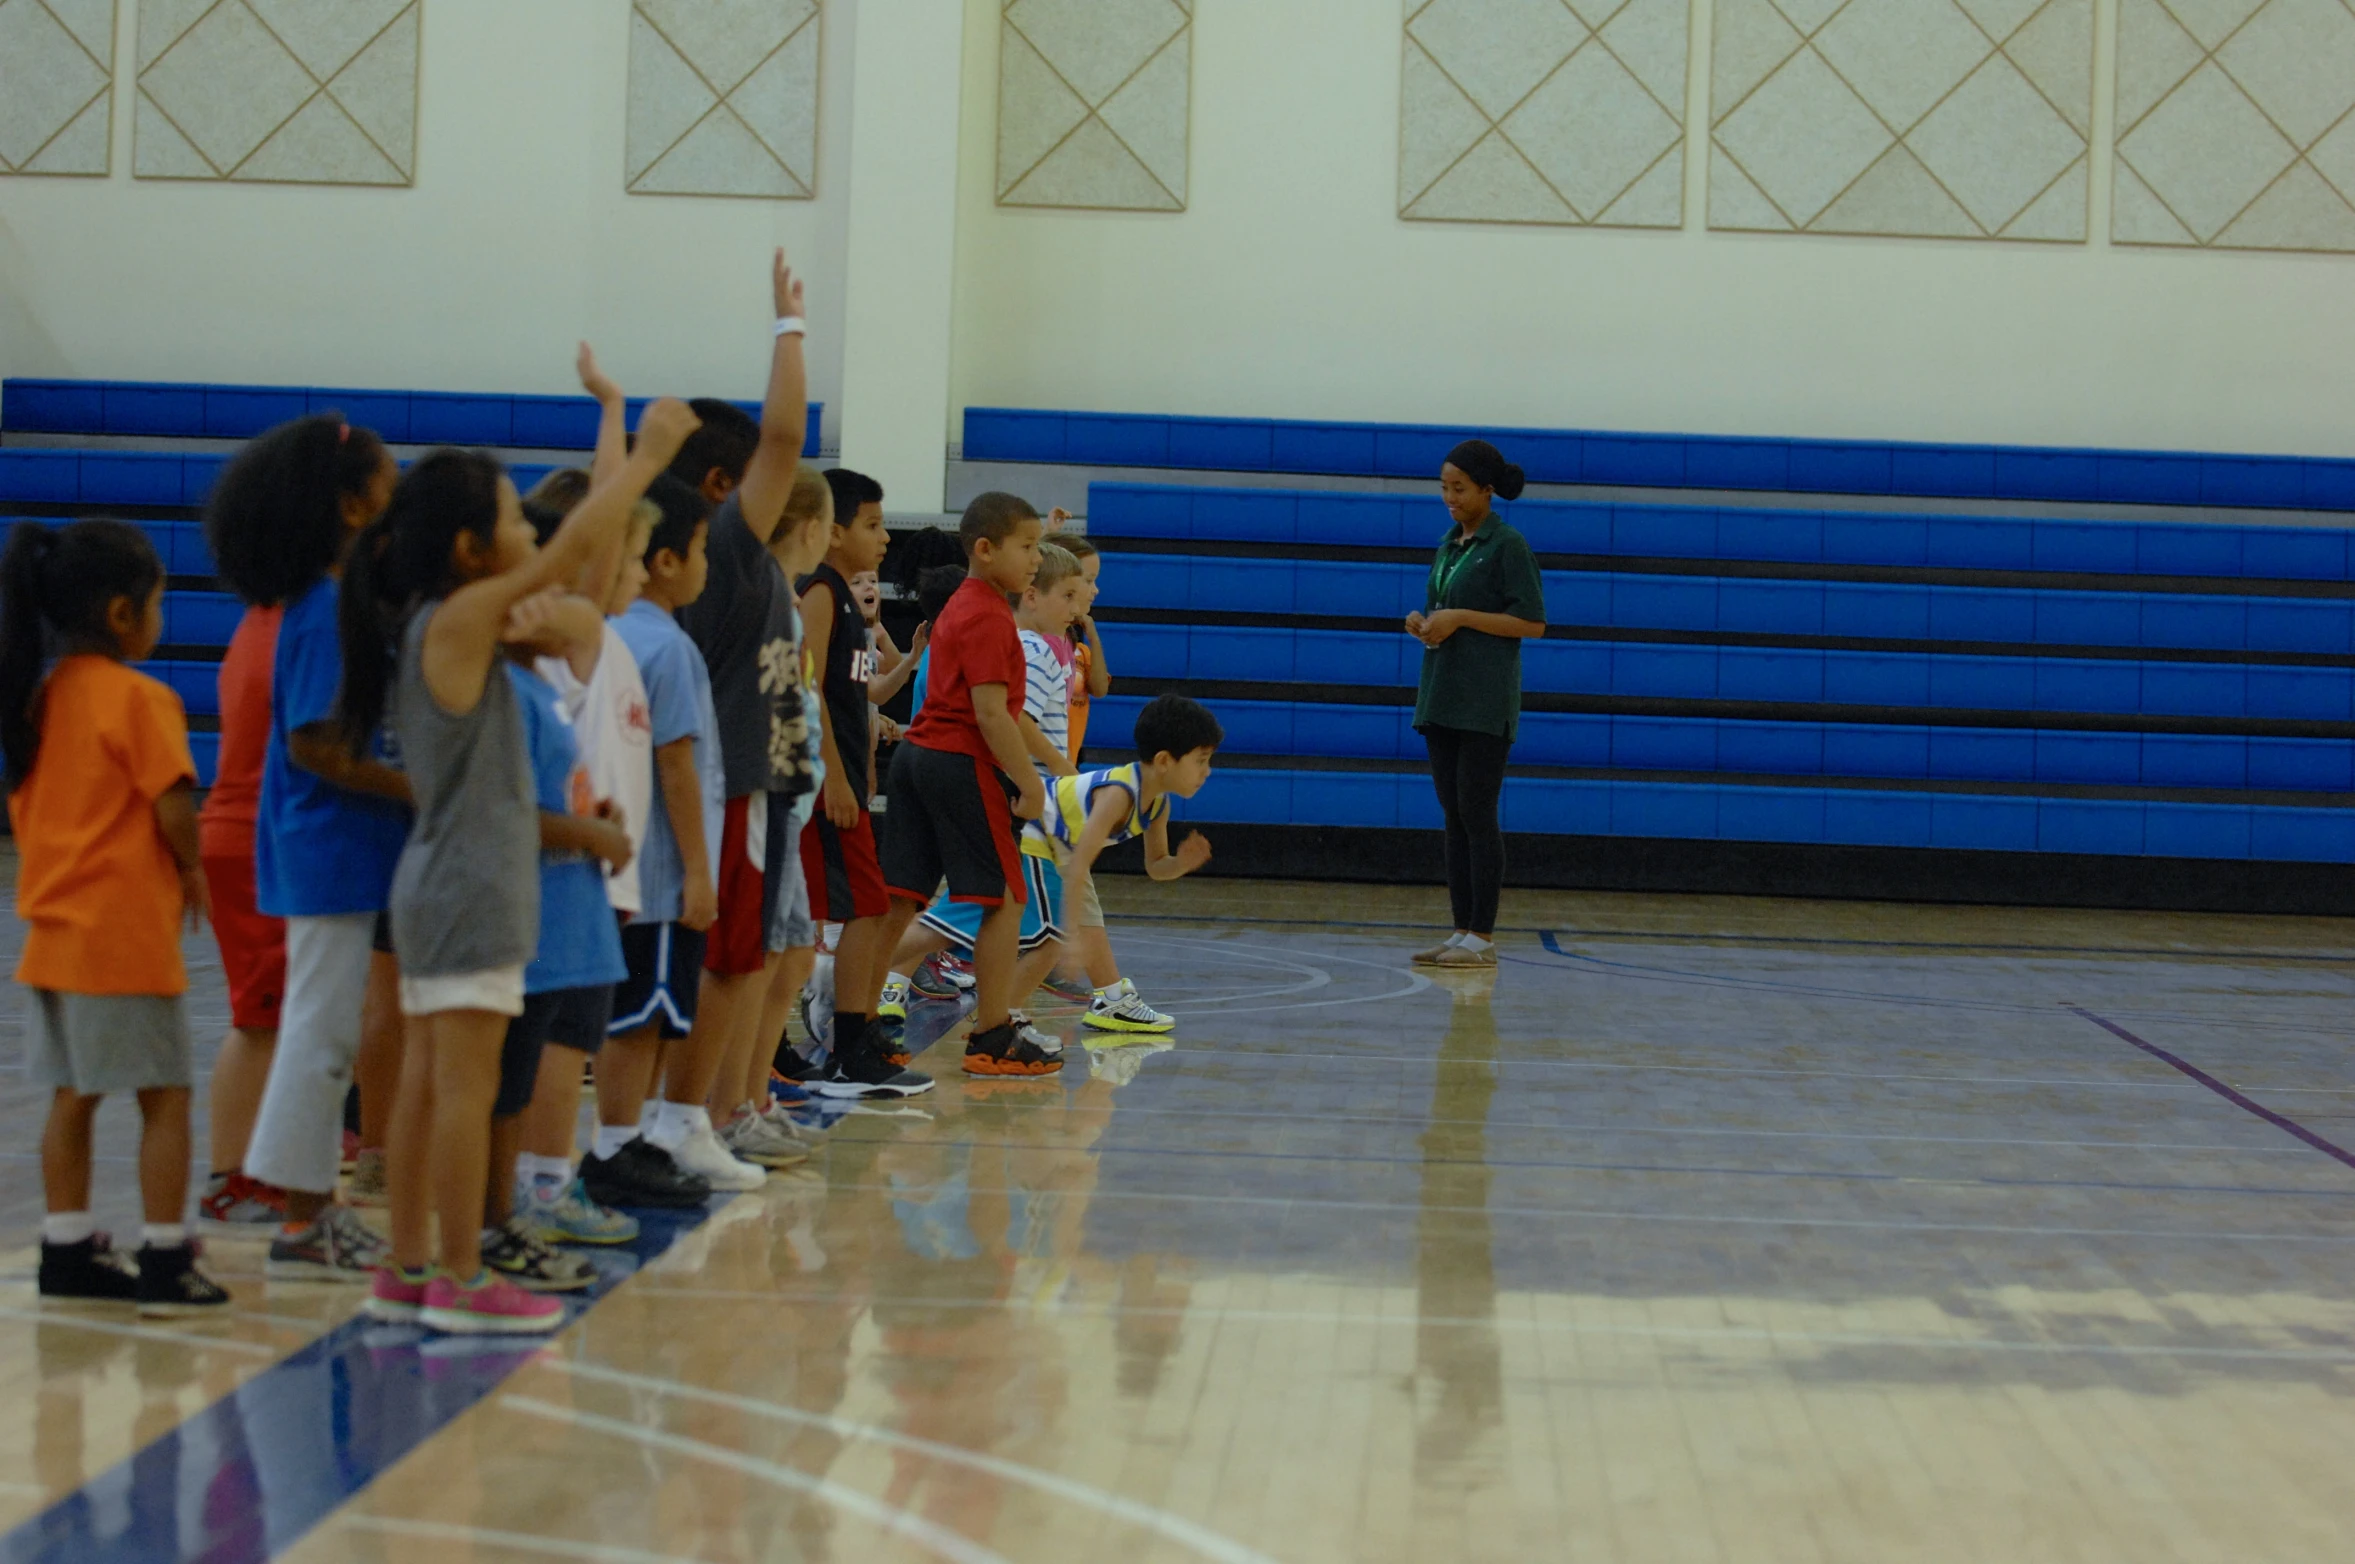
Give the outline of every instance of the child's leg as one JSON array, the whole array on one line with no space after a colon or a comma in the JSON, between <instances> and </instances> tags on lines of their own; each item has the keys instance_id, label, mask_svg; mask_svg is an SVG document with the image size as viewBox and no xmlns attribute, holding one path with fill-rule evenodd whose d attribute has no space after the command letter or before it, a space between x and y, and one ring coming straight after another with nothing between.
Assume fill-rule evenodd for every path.
<instances>
[{"instance_id":1,"label":"child's leg","mask_svg":"<svg viewBox=\"0 0 2355 1564\"><path fill-rule=\"evenodd\" d=\"M596 1090L599 1125L605 1129L626 1130L633 1136L658 1073L662 1052L659 1021L631 1033L610 1038L596 1060Z\"/></svg>"},{"instance_id":2,"label":"child's leg","mask_svg":"<svg viewBox=\"0 0 2355 1564\"><path fill-rule=\"evenodd\" d=\"M1120 982L1121 974L1110 944L1107 930L1100 924L1075 930L1074 948L1083 964L1090 986L1099 990L1115 986Z\"/></svg>"},{"instance_id":3,"label":"child's leg","mask_svg":"<svg viewBox=\"0 0 2355 1564\"><path fill-rule=\"evenodd\" d=\"M102 1097L95 1095L85 1096L63 1087L54 1093L42 1140L42 1168L46 1209L50 1213L87 1212L90 1208L92 1138L95 1116Z\"/></svg>"},{"instance_id":4,"label":"child's leg","mask_svg":"<svg viewBox=\"0 0 2355 1564\"><path fill-rule=\"evenodd\" d=\"M1027 955L1019 955L1010 989L1010 1002L1013 1008L1022 1008L1039 986L1056 967L1065 949L1059 942L1049 941Z\"/></svg>"},{"instance_id":5,"label":"child's leg","mask_svg":"<svg viewBox=\"0 0 2355 1564\"><path fill-rule=\"evenodd\" d=\"M404 1019L405 1041L393 1111L387 1133L387 1201L394 1262L413 1272L432 1263L433 1188L429 1172L435 1111L436 1050L433 1031L424 1021Z\"/></svg>"},{"instance_id":6,"label":"child's leg","mask_svg":"<svg viewBox=\"0 0 2355 1564\"><path fill-rule=\"evenodd\" d=\"M171 1226L185 1223L191 1151L191 1092L186 1086L144 1089L136 1093L143 1119L139 1159L144 1222L152 1226Z\"/></svg>"},{"instance_id":7,"label":"child's leg","mask_svg":"<svg viewBox=\"0 0 2355 1564\"><path fill-rule=\"evenodd\" d=\"M703 976L694 1025L688 1037L665 1051L663 1097L669 1103L697 1107L706 1103L720 1079L740 1011L751 1009L757 1016L758 984L765 973L720 974L707 971Z\"/></svg>"},{"instance_id":8,"label":"child's leg","mask_svg":"<svg viewBox=\"0 0 2355 1564\"><path fill-rule=\"evenodd\" d=\"M759 1019L741 1064L742 1101L765 1107L768 1100L767 1084L777 1042L785 1035L790 1016L813 975L817 953L814 946L789 949L781 954L761 1007Z\"/></svg>"},{"instance_id":9,"label":"child's leg","mask_svg":"<svg viewBox=\"0 0 2355 1564\"><path fill-rule=\"evenodd\" d=\"M913 904L905 904L911 906L911 915L904 933L897 937L887 965L887 972L910 972L929 955L948 948L950 941L937 931L913 920ZM879 974L876 985L877 1001L879 1003L882 978Z\"/></svg>"},{"instance_id":10,"label":"child's leg","mask_svg":"<svg viewBox=\"0 0 2355 1564\"><path fill-rule=\"evenodd\" d=\"M974 1033L987 1032L1005 1024L1010 1018L1014 971L1018 956L1022 911L1021 905L1009 899L985 912L974 950L976 1008L972 1024Z\"/></svg>"},{"instance_id":11,"label":"child's leg","mask_svg":"<svg viewBox=\"0 0 2355 1564\"><path fill-rule=\"evenodd\" d=\"M269 1073L277 1038L276 1030L230 1029L215 1062L209 1089L209 1171L215 1174L240 1173Z\"/></svg>"},{"instance_id":12,"label":"child's leg","mask_svg":"<svg viewBox=\"0 0 2355 1564\"><path fill-rule=\"evenodd\" d=\"M425 1017L421 1024L430 1037L432 1098L431 1171L434 1207L439 1219L439 1253L444 1272L463 1283L482 1273L480 1238L490 1151L491 1110L498 1090L503 1038L511 1018L493 1011L452 1010Z\"/></svg>"},{"instance_id":13,"label":"child's leg","mask_svg":"<svg viewBox=\"0 0 2355 1564\"><path fill-rule=\"evenodd\" d=\"M525 1111L522 1150L536 1157L571 1161L575 1155L581 1079L589 1056L580 1050L551 1041L543 1049L532 1101Z\"/></svg>"},{"instance_id":14,"label":"child's leg","mask_svg":"<svg viewBox=\"0 0 2355 1564\"><path fill-rule=\"evenodd\" d=\"M835 951L835 978L836 1010L872 1016L877 1008L888 970L907 970L886 964L881 958L890 950L883 941L888 919L884 917L858 918L845 925Z\"/></svg>"},{"instance_id":15,"label":"child's leg","mask_svg":"<svg viewBox=\"0 0 2355 1564\"><path fill-rule=\"evenodd\" d=\"M359 1144L364 1151L385 1148L402 1070L403 1019L398 1006L399 962L389 951L372 950L361 1014L361 1041L353 1068L360 1101Z\"/></svg>"},{"instance_id":16,"label":"child's leg","mask_svg":"<svg viewBox=\"0 0 2355 1564\"><path fill-rule=\"evenodd\" d=\"M501 1226L513 1213L516 1160L523 1144L526 1113L493 1115L490 1124L481 1224L486 1230Z\"/></svg>"},{"instance_id":17,"label":"child's leg","mask_svg":"<svg viewBox=\"0 0 2355 1564\"><path fill-rule=\"evenodd\" d=\"M361 1016L368 984L374 914L289 918L287 925L288 977L281 1032L245 1162L248 1175L287 1191L288 1222L307 1225L332 1201L337 1180L343 1109L362 1035Z\"/></svg>"},{"instance_id":18,"label":"child's leg","mask_svg":"<svg viewBox=\"0 0 2355 1564\"><path fill-rule=\"evenodd\" d=\"M730 1018L730 1029L721 1042L720 1062L705 1097L714 1123L723 1123L747 1098L739 1094L753 1064L768 1059L758 1045L786 955L778 953L767 956L761 969L740 992Z\"/></svg>"}]
</instances>

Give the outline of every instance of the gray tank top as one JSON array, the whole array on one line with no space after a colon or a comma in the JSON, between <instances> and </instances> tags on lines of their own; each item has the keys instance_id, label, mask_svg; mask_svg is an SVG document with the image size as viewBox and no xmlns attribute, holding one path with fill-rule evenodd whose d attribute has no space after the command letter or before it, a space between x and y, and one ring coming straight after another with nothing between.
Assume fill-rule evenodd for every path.
<instances>
[{"instance_id":1,"label":"gray tank top","mask_svg":"<svg viewBox=\"0 0 2355 1564\"><path fill-rule=\"evenodd\" d=\"M538 809L522 719L511 681L496 662L488 671L481 696L470 713L450 714L431 696L421 670L426 628L443 603L437 599L419 607L404 630L392 703L392 724L415 795L414 821L392 883L390 911L394 943L404 976L454 976L528 963L534 954L540 913Z\"/></svg>"}]
</instances>

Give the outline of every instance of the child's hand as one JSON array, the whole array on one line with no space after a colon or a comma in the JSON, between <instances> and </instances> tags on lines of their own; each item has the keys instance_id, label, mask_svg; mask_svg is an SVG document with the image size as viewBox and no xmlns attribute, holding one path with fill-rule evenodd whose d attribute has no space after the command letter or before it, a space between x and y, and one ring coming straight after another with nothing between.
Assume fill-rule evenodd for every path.
<instances>
[{"instance_id":1,"label":"child's hand","mask_svg":"<svg viewBox=\"0 0 2355 1564\"><path fill-rule=\"evenodd\" d=\"M877 712L874 717L877 732L882 742L889 743L899 742L903 736L904 731L901 725L894 720Z\"/></svg>"},{"instance_id":2,"label":"child's hand","mask_svg":"<svg viewBox=\"0 0 2355 1564\"><path fill-rule=\"evenodd\" d=\"M178 871L184 904L184 913L188 927L192 932L198 930L210 916L209 886L200 867L194 868L183 866Z\"/></svg>"},{"instance_id":3,"label":"child's hand","mask_svg":"<svg viewBox=\"0 0 2355 1564\"><path fill-rule=\"evenodd\" d=\"M1189 874L1198 870L1208 863L1212 856L1210 844L1199 832L1190 832L1173 852L1172 857L1178 865L1180 875Z\"/></svg>"},{"instance_id":4,"label":"child's hand","mask_svg":"<svg viewBox=\"0 0 2355 1564\"><path fill-rule=\"evenodd\" d=\"M641 415L637 431L637 448L640 453L651 456L666 466L691 434L700 427L700 420L686 402L673 398L663 398L648 405Z\"/></svg>"},{"instance_id":5,"label":"child's hand","mask_svg":"<svg viewBox=\"0 0 2355 1564\"><path fill-rule=\"evenodd\" d=\"M859 813L857 795L841 772L829 770L825 778L823 788L823 802L826 819L839 830L849 830L856 827Z\"/></svg>"},{"instance_id":6,"label":"child's hand","mask_svg":"<svg viewBox=\"0 0 2355 1564\"><path fill-rule=\"evenodd\" d=\"M591 841L590 853L606 864L609 872L617 872L626 867L631 860L632 850L627 831L609 819L595 818L583 822Z\"/></svg>"},{"instance_id":7,"label":"child's hand","mask_svg":"<svg viewBox=\"0 0 2355 1564\"><path fill-rule=\"evenodd\" d=\"M1018 793L1011 807L1013 815L1024 820L1037 820L1043 816L1045 801L1044 787L1034 766L1025 766L1023 776L1018 781Z\"/></svg>"},{"instance_id":8,"label":"child's hand","mask_svg":"<svg viewBox=\"0 0 2355 1564\"><path fill-rule=\"evenodd\" d=\"M580 344L576 367L583 389L601 404L624 401L624 395L619 385L601 371L590 344L584 341Z\"/></svg>"},{"instance_id":9,"label":"child's hand","mask_svg":"<svg viewBox=\"0 0 2355 1564\"><path fill-rule=\"evenodd\" d=\"M694 932L706 932L717 919L716 892L707 872L699 868L689 874L683 891L680 923Z\"/></svg>"},{"instance_id":10,"label":"child's hand","mask_svg":"<svg viewBox=\"0 0 2355 1564\"><path fill-rule=\"evenodd\" d=\"M598 799L593 810L594 818L606 821L627 833L628 823L625 808L614 799Z\"/></svg>"},{"instance_id":11,"label":"child's hand","mask_svg":"<svg viewBox=\"0 0 2355 1564\"><path fill-rule=\"evenodd\" d=\"M560 636L552 629L567 593L560 587L552 586L517 600L510 608L501 639L507 644L533 646L561 640Z\"/></svg>"},{"instance_id":12,"label":"child's hand","mask_svg":"<svg viewBox=\"0 0 2355 1564\"><path fill-rule=\"evenodd\" d=\"M920 657L928 647L931 624L929 620L919 624L913 635L907 655L911 657Z\"/></svg>"},{"instance_id":13,"label":"child's hand","mask_svg":"<svg viewBox=\"0 0 2355 1564\"><path fill-rule=\"evenodd\" d=\"M1052 507L1044 528L1049 535L1062 532L1073 518L1072 513L1060 506Z\"/></svg>"},{"instance_id":14,"label":"child's hand","mask_svg":"<svg viewBox=\"0 0 2355 1564\"><path fill-rule=\"evenodd\" d=\"M803 316L804 312L804 293L802 281L794 276L788 264L785 250L780 246L774 254L772 285L775 314L779 318Z\"/></svg>"}]
</instances>

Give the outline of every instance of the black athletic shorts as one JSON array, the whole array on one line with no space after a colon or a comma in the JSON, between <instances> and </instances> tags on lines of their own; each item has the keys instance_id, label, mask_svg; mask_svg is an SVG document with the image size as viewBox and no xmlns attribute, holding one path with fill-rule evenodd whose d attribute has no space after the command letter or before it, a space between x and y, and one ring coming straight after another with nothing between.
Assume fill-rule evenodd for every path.
<instances>
[{"instance_id":1,"label":"black athletic shorts","mask_svg":"<svg viewBox=\"0 0 2355 1564\"><path fill-rule=\"evenodd\" d=\"M706 934L676 922L625 923L620 934L628 975L614 991L608 1035L627 1035L658 1024L660 1040L686 1038L695 1021L706 949Z\"/></svg>"},{"instance_id":2,"label":"black athletic shorts","mask_svg":"<svg viewBox=\"0 0 2355 1564\"><path fill-rule=\"evenodd\" d=\"M892 760L879 854L884 878L892 896L928 905L945 876L951 900L990 907L1023 901L1023 879L1015 820L1006 781L993 762L903 742Z\"/></svg>"},{"instance_id":3,"label":"black athletic shorts","mask_svg":"<svg viewBox=\"0 0 2355 1564\"><path fill-rule=\"evenodd\" d=\"M492 1110L497 1118L521 1113L534 1095L543 1046L552 1043L593 1055L602 1048L615 991L611 984L526 995L523 1012L511 1020L503 1041L499 1090Z\"/></svg>"}]
</instances>

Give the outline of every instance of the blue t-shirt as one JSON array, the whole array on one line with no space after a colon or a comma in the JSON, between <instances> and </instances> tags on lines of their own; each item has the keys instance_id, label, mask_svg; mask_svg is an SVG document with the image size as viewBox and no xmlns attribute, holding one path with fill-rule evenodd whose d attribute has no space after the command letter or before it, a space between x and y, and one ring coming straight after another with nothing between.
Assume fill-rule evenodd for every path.
<instances>
[{"instance_id":1,"label":"blue t-shirt","mask_svg":"<svg viewBox=\"0 0 2355 1564\"><path fill-rule=\"evenodd\" d=\"M627 974L617 922L605 890L602 863L584 853L543 849L540 854L541 910L537 948L525 972L525 993L539 994L620 982ZM572 728L561 712L556 689L531 670L509 662L508 671L521 712L538 806L544 813L571 814L577 773L583 798L588 790Z\"/></svg>"},{"instance_id":2,"label":"blue t-shirt","mask_svg":"<svg viewBox=\"0 0 2355 1564\"><path fill-rule=\"evenodd\" d=\"M921 712L925 701L928 679L930 650L929 645L919 658L918 667L912 681L910 720L911 726L916 715Z\"/></svg>"},{"instance_id":3,"label":"blue t-shirt","mask_svg":"<svg viewBox=\"0 0 2355 1564\"><path fill-rule=\"evenodd\" d=\"M701 795L707 866L716 887L726 794L717 716L707 667L693 642L663 608L641 598L612 622L638 664L646 691L654 749L691 737ZM676 921L683 909L684 866L658 776L639 860L642 908L632 922Z\"/></svg>"},{"instance_id":4,"label":"blue t-shirt","mask_svg":"<svg viewBox=\"0 0 2355 1564\"><path fill-rule=\"evenodd\" d=\"M387 907L393 874L409 833L410 811L398 803L338 787L292 761L287 740L296 729L332 719L342 674L336 580L324 578L287 604L275 652L271 693L271 715L256 833L256 884L259 909L274 916L325 916L380 912ZM375 757L396 764L383 732L373 746Z\"/></svg>"}]
</instances>

